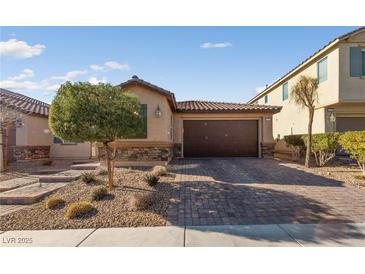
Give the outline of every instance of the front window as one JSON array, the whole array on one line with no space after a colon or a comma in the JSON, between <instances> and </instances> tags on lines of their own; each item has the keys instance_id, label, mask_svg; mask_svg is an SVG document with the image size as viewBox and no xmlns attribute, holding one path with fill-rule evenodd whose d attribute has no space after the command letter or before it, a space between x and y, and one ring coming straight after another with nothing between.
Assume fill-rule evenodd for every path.
<instances>
[{"instance_id":1,"label":"front window","mask_svg":"<svg viewBox=\"0 0 365 274\"><path fill-rule=\"evenodd\" d=\"M140 107L141 114L143 121L142 127L138 129L132 134L131 135L126 137L126 139L143 139L147 138L147 104L141 104Z\"/></svg>"},{"instance_id":2,"label":"front window","mask_svg":"<svg viewBox=\"0 0 365 274\"><path fill-rule=\"evenodd\" d=\"M288 84L287 82L283 84L282 89L282 100L284 101L288 99L289 93L288 88Z\"/></svg>"},{"instance_id":3,"label":"front window","mask_svg":"<svg viewBox=\"0 0 365 274\"><path fill-rule=\"evenodd\" d=\"M320 60L317 64L317 72L318 82L321 83L327 80L327 57L323 58L325 59Z\"/></svg>"},{"instance_id":4,"label":"front window","mask_svg":"<svg viewBox=\"0 0 365 274\"><path fill-rule=\"evenodd\" d=\"M265 104L268 103L268 95L265 95L264 100Z\"/></svg>"}]
</instances>

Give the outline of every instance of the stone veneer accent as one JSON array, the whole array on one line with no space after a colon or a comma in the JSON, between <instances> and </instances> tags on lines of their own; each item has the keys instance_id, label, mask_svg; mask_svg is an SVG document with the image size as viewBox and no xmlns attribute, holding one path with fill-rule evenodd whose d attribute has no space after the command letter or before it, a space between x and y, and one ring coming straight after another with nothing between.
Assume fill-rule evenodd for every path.
<instances>
[{"instance_id":1,"label":"stone veneer accent","mask_svg":"<svg viewBox=\"0 0 365 274\"><path fill-rule=\"evenodd\" d=\"M179 158L183 157L182 156L182 144L180 143L175 143L173 149L173 156Z\"/></svg>"},{"instance_id":2,"label":"stone veneer accent","mask_svg":"<svg viewBox=\"0 0 365 274\"><path fill-rule=\"evenodd\" d=\"M50 156L50 146L13 146L12 149L13 157L17 160L29 160L42 159L49 158Z\"/></svg>"},{"instance_id":3,"label":"stone veneer accent","mask_svg":"<svg viewBox=\"0 0 365 274\"><path fill-rule=\"evenodd\" d=\"M171 160L173 155L173 147L121 147L116 149L116 160L119 161L165 161L167 162ZM98 147L98 154L99 160L105 160L105 147Z\"/></svg>"},{"instance_id":4,"label":"stone veneer accent","mask_svg":"<svg viewBox=\"0 0 365 274\"><path fill-rule=\"evenodd\" d=\"M272 142L274 143L261 143L261 149L262 157L265 158L273 158L274 154L275 146L276 143Z\"/></svg>"}]
</instances>

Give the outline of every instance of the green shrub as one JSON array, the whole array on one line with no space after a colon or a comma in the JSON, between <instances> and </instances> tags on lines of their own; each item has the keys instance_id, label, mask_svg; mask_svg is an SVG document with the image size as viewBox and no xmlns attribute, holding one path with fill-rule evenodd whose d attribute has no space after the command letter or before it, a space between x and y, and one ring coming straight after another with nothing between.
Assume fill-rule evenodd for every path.
<instances>
[{"instance_id":1,"label":"green shrub","mask_svg":"<svg viewBox=\"0 0 365 274\"><path fill-rule=\"evenodd\" d=\"M96 175L92 172L84 172L83 174L82 172L81 179L82 181L87 184L91 183L96 182Z\"/></svg>"},{"instance_id":2,"label":"green shrub","mask_svg":"<svg viewBox=\"0 0 365 274\"><path fill-rule=\"evenodd\" d=\"M92 199L93 201L97 201L101 200L106 196L108 192L106 187L104 186L96 186L98 187L94 187L91 192Z\"/></svg>"},{"instance_id":3,"label":"green shrub","mask_svg":"<svg viewBox=\"0 0 365 274\"><path fill-rule=\"evenodd\" d=\"M336 132L335 133L331 133L315 134L312 135L312 153L314 154L317 165L321 167L326 165L329 161L335 157L336 151L339 147L339 141L340 133ZM307 142L307 136L304 136L303 138L305 145Z\"/></svg>"},{"instance_id":4,"label":"green shrub","mask_svg":"<svg viewBox=\"0 0 365 274\"><path fill-rule=\"evenodd\" d=\"M79 202L76 202L71 204L68 208L65 215L66 219L82 218L83 217L88 213L89 213L94 210L94 208L91 203L83 201Z\"/></svg>"},{"instance_id":5,"label":"green shrub","mask_svg":"<svg viewBox=\"0 0 365 274\"><path fill-rule=\"evenodd\" d=\"M155 166L152 170L152 174L153 174L157 176L163 176L167 174L167 171L166 167L162 166Z\"/></svg>"},{"instance_id":6,"label":"green shrub","mask_svg":"<svg viewBox=\"0 0 365 274\"><path fill-rule=\"evenodd\" d=\"M50 159L46 159L42 161L42 165L47 166L48 166L52 165L53 161Z\"/></svg>"},{"instance_id":7,"label":"green shrub","mask_svg":"<svg viewBox=\"0 0 365 274\"><path fill-rule=\"evenodd\" d=\"M155 202L155 195L152 193L146 193L142 194L138 194L134 196L134 207L138 210L146 210L150 209Z\"/></svg>"},{"instance_id":8,"label":"green shrub","mask_svg":"<svg viewBox=\"0 0 365 274\"><path fill-rule=\"evenodd\" d=\"M56 196L50 196L46 201L45 205L47 209L56 209L64 207L65 203L65 201L62 197Z\"/></svg>"},{"instance_id":9,"label":"green shrub","mask_svg":"<svg viewBox=\"0 0 365 274\"><path fill-rule=\"evenodd\" d=\"M302 148L305 148L304 135L287 135L289 136L284 136L284 139L286 143L290 146Z\"/></svg>"},{"instance_id":10,"label":"green shrub","mask_svg":"<svg viewBox=\"0 0 365 274\"><path fill-rule=\"evenodd\" d=\"M363 174L365 175L365 131L349 131L342 134L339 139L339 142L342 147L346 152L350 154L350 157L356 160Z\"/></svg>"},{"instance_id":11,"label":"green shrub","mask_svg":"<svg viewBox=\"0 0 365 274\"><path fill-rule=\"evenodd\" d=\"M157 185L159 181L159 177L154 174L150 172L149 172L144 175L144 179L147 183L149 186L153 186Z\"/></svg>"}]
</instances>

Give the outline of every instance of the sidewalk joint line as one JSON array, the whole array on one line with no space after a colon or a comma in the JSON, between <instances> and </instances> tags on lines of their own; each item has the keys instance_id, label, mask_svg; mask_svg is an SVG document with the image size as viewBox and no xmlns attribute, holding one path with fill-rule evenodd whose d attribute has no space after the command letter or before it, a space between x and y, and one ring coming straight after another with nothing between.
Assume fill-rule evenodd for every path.
<instances>
[{"instance_id":1,"label":"sidewalk joint line","mask_svg":"<svg viewBox=\"0 0 365 274\"><path fill-rule=\"evenodd\" d=\"M82 241L75 246L78 247L89 237L89 236L95 232L98 228L96 228L88 234L83 240L80 240Z\"/></svg>"},{"instance_id":2,"label":"sidewalk joint line","mask_svg":"<svg viewBox=\"0 0 365 274\"><path fill-rule=\"evenodd\" d=\"M277 224L278 227L289 235L289 237L293 239L300 247L305 247L297 240L286 230L279 224Z\"/></svg>"}]
</instances>

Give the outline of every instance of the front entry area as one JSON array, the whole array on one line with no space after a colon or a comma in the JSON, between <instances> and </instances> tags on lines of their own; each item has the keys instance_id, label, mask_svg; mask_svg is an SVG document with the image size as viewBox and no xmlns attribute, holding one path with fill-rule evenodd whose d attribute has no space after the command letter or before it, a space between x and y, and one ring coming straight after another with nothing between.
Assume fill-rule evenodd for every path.
<instances>
[{"instance_id":1,"label":"front entry area","mask_svg":"<svg viewBox=\"0 0 365 274\"><path fill-rule=\"evenodd\" d=\"M183 151L184 157L258 157L258 120L184 120L183 125Z\"/></svg>"}]
</instances>

